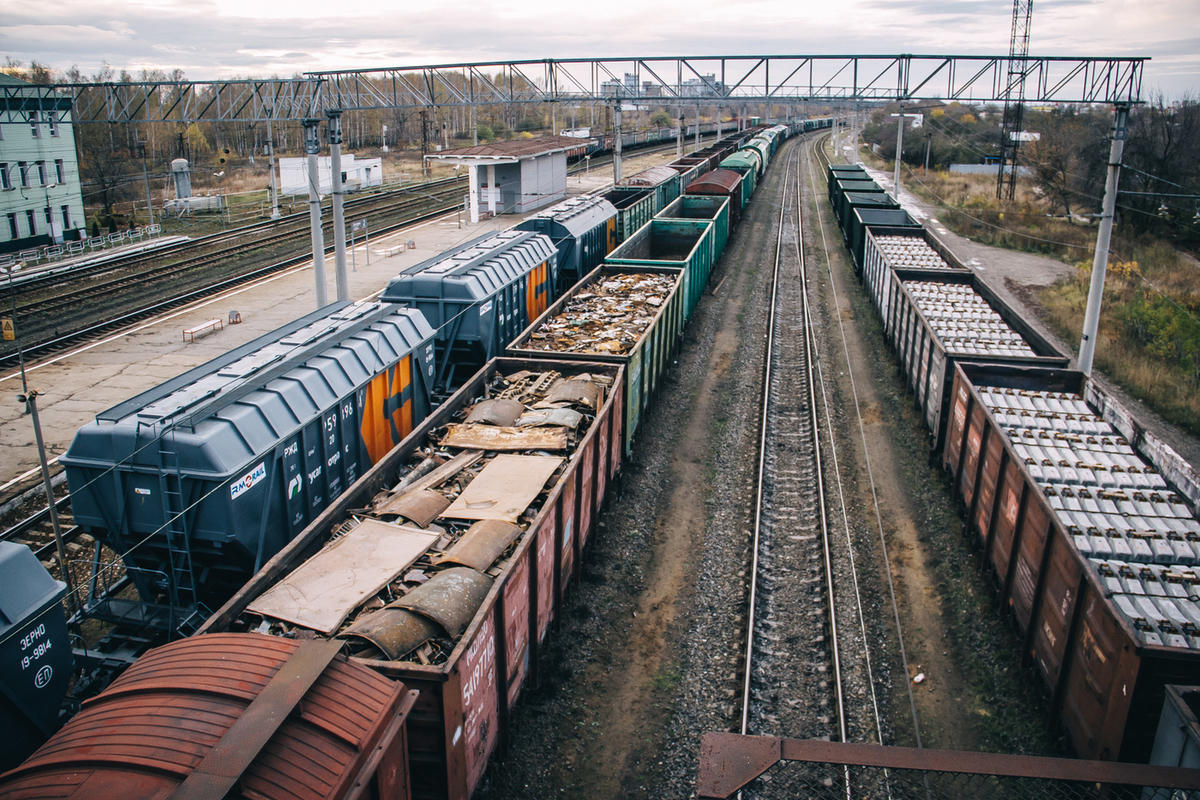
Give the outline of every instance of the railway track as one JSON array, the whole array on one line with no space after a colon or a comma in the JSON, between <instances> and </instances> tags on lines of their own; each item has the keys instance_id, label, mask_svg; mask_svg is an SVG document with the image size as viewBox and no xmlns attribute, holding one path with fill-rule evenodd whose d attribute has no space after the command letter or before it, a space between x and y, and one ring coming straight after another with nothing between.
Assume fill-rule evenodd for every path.
<instances>
[{"instance_id":1,"label":"railway track","mask_svg":"<svg viewBox=\"0 0 1200 800\"><path fill-rule=\"evenodd\" d=\"M747 633L744 652L741 733L845 740L846 735L829 546L829 535L818 434L812 325L804 284L799 205L799 147L789 151L779 208L759 424L760 430ZM799 797L812 775L780 771L751 794L764 797Z\"/></svg>"},{"instance_id":2,"label":"railway track","mask_svg":"<svg viewBox=\"0 0 1200 800\"><path fill-rule=\"evenodd\" d=\"M850 368L841 359L837 339L841 313L832 288L826 269L829 262L815 174L825 170L817 155L817 142L807 141L790 150L779 210L759 424L760 435L747 626L744 650L741 733L880 743L891 737L888 704L903 708L903 689L892 683L886 664L897 657L904 664L900 618L885 620L867 610L878 579L863 572L864 557L887 564L885 543L855 530L843 474L853 458L839 449L835 410L843 404L830 373ZM786 764L747 788L746 797L777 798L834 794L848 798L892 798L889 775L854 778L841 767ZM805 208L817 209L817 219L806 220ZM896 678L908 683L905 664Z\"/></svg>"}]
</instances>

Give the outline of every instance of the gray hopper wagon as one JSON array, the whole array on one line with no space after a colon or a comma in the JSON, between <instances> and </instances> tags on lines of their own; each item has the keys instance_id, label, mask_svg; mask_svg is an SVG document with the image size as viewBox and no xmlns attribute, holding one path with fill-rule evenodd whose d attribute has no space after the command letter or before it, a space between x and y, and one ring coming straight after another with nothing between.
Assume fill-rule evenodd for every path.
<instances>
[{"instance_id":1,"label":"gray hopper wagon","mask_svg":"<svg viewBox=\"0 0 1200 800\"><path fill-rule=\"evenodd\" d=\"M617 211L611 203L603 198L586 196L571 198L526 219L516 226L516 230L531 231L549 236L558 251L558 281L556 296L576 283L602 262L605 256L617 246Z\"/></svg>"},{"instance_id":2,"label":"gray hopper wagon","mask_svg":"<svg viewBox=\"0 0 1200 800\"><path fill-rule=\"evenodd\" d=\"M558 259L557 251L549 236L529 231L512 229L484 235L399 272L389 283L380 297L384 301L419 310L436 330L437 367L433 385L439 394L450 394L488 360L503 352L504 347L554 301Z\"/></svg>"},{"instance_id":3,"label":"gray hopper wagon","mask_svg":"<svg viewBox=\"0 0 1200 800\"><path fill-rule=\"evenodd\" d=\"M374 302L341 305L316 311L97 415L95 423L81 427L61 461L65 467L76 522L124 557L127 572L143 600L139 603L105 597L95 610L99 617L177 632L191 614L221 602L427 416L434 363L433 331L419 312Z\"/></svg>"}]
</instances>

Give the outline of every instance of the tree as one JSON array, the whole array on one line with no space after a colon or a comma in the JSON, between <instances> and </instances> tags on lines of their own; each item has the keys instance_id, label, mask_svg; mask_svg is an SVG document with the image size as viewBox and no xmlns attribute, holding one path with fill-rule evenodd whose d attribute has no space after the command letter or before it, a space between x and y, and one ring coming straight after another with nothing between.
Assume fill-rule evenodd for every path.
<instances>
[{"instance_id":1,"label":"tree","mask_svg":"<svg viewBox=\"0 0 1200 800\"><path fill-rule=\"evenodd\" d=\"M650 125L653 127L671 127L674 123L670 115L664 110L659 110L652 115L650 119Z\"/></svg>"}]
</instances>

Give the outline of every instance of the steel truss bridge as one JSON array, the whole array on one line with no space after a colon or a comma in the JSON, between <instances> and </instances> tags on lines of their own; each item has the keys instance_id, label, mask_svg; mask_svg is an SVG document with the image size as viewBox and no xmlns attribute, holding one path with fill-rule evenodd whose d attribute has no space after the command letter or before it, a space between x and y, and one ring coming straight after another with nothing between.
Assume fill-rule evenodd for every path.
<instances>
[{"instance_id":1,"label":"steel truss bridge","mask_svg":"<svg viewBox=\"0 0 1200 800\"><path fill-rule=\"evenodd\" d=\"M32 110L61 108L65 97L71 100L73 123L254 122L318 119L337 111L554 103L641 103L657 105L778 104L916 101L1003 102L1013 90L1015 76L1024 82L1024 103L1092 103L1125 106L1140 102L1144 58L1060 57L902 54L898 55L808 55L553 59L400 67L308 73L294 78L63 84L33 87L0 87L0 108Z\"/></svg>"}]
</instances>

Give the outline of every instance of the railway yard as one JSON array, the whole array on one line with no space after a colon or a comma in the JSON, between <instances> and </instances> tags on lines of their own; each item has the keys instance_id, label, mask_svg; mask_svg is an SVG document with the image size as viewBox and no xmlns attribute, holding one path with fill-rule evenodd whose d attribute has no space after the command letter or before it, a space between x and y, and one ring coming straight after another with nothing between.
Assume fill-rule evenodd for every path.
<instances>
[{"instance_id":1,"label":"railway yard","mask_svg":"<svg viewBox=\"0 0 1200 800\"><path fill-rule=\"evenodd\" d=\"M1047 342L1026 287L1046 279L1042 259L966 242L904 193L897 200L924 227L862 224L840 218L829 120L750 128L712 140L704 156L677 162L674 148L649 149L626 158L626 174L675 176L673 191L619 245L611 232L629 219L606 172L568 176L568 194L608 195L607 240L579 285L543 289L534 254L513 290L513 326L481 372L427 397L428 409L411 399L440 386L455 341L493 299L463 310L444 300L401 348L389 333L387 303L411 290L398 277L450 272L491 247L512 264L550 238L523 234L497 244L519 220L496 216L476 225L445 209L460 202L463 181L423 185L409 194L347 204L347 219L370 217L372 242L352 251L351 298L366 303L338 308L336 335L315 311L306 218L165 249L124 266L67 282L30 280L16 300L32 346L22 369L38 397L48 452L100 488L108 470L74 438L101 413L132 398L137 401L110 420L136 428L128 459L154 452L165 476L137 494L198 507L217 490L183 487L189 445L163 434L170 404L214 403L176 376L214 364L205 381L263 370L263 379L302 383L314 398L315 374L341 358L319 341L329 334L399 358L315 417L317 437L258 443L239 414L212 404L189 421L189 432L227 421L252 453L229 479L210 477L225 503L267 481L277 499L261 498L260 541L274 534L275 517L292 513L292 483L324 458L327 494L284 525L279 546L238 551L179 545L192 530L168 522L136 545L138 529L108 539L100 560L129 551L166 529L156 558L167 566L131 561L131 586L121 598L158 593L181 641L135 660L113 690L124 689L140 706L121 712L122 690L100 695L24 766L0 779L0 793L35 797L37 782L66 776L77 758L113 779L182 782L195 762L177 769L125 765L120 745L83 757L90 725L129 725L186 705L189 671L219 647L231 654L212 672L250 668L260 654L306 671L314 692L340 692L382 721L349 747L355 788L370 783L374 796L684 798L709 794L705 779L742 762L705 736L714 733L1057 759L991 767L908 766L804 758L772 768L749 784L745 797L1141 797L1142 785L1199 789L1194 773L1119 773L1072 780L1067 758L1146 762L1166 684L1200 677L1200 443L1156 419L1131 447L1113 427L1147 413L1100 379L1103 391L1072 377L1062 342ZM1097 481L1104 498L1148 493L1161 528L1104 532L1100 521L1033 522L1049 495L1088 496L1089 455L1048 464L1050 472L1004 438L1040 428L1025 422L989 422L1008 413L1002 397L1085 397L1063 415L1112 447L1114 482ZM0 406L1 479L12 541L28 541L56 577L54 551L43 525L23 522L37 509L40 480L30 426L17 403ZM1094 589L1122 567L1179 587L1178 617L1116 602L1129 588ZM345 559L403 533L403 565L371 577ZM238 565L236 591L206 597L198 558ZM735 181L727 194L687 192L693 162ZM94 567L88 538L67 545L81 601ZM332 608L305 591L352 574ZM22 376L8 351L0 385L20 392ZM146 682L147 658L181 682ZM297 442L317 459L289 467L287 448ZM278 767L243 764L245 788ZM969 293L975 305L964 337L952 347ZM391 431L369 431L368 412L382 408ZM1119 680L1095 665L1124 652ZM1078 687L1122 712L1114 723ZM105 518L104 499L88 499L87 519ZM236 727L211 734L217 744L247 734ZM919 250L926 261L901 264L894 254ZM1141 561L1135 542L1166 549ZM269 418L269 401L239 391ZM852 175L890 189L877 172Z\"/></svg>"}]
</instances>

